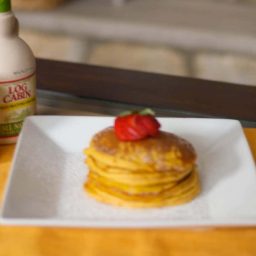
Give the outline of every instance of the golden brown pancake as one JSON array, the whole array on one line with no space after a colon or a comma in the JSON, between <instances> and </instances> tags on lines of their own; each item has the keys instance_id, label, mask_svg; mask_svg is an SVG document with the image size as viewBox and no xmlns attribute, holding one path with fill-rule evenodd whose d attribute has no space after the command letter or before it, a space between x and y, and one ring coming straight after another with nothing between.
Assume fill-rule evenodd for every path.
<instances>
[{"instance_id":1,"label":"golden brown pancake","mask_svg":"<svg viewBox=\"0 0 256 256\"><path fill-rule=\"evenodd\" d=\"M120 141L116 136L113 128L107 128L95 135L92 139L89 146L85 151L86 159L86 163L89 168L89 174L85 186L86 191L96 199L103 202L116 205L130 207L155 207L180 204L192 200L199 192L200 188L199 181L196 170L196 153L192 145L187 141L171 133L160 131L157 136L152 137L137 141L127 142Z\"/></svg>"}]
</instances>

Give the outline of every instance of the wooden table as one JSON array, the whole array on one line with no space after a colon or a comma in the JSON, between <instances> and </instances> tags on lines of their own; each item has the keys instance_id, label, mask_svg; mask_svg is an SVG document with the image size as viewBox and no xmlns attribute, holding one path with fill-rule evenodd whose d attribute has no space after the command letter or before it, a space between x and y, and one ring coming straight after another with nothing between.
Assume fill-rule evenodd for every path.
<instances>
[{"instance_id":1,"label":"wooden table","mask_svg":"<svg viewBox=\"0 0 256 256\"><path fill-rule=\"evenodd\" d=\"M138 106L147 106L155 108L160 115L169 116L187 116L222 117L239 119L245 125L252 128L245 128L245 132L256 160L256 128L256 96L256 88L194 79L120 70L44 60L38 60L38 89L54 91L59 93L40 91L39 96L40 114L69 114L84 113L104 115L115 114L119 111L128 108L134 109ZM172 256L181 255L247 255L256 255L256 227L218 228L212 229L206 228L172 229L128 230L100 229L17 227L0 226L0 255L91 255L95 256L102 255L124 256L137 255L168 255ZM3 184L5 183L15 147L11 146L0 146L0 199L3 191Z\"/></svg>"},{"instance_id":2,"label":"wooden table","mask_svg":"<svg viewBox=\"0 0 256 256\"><path fill-rule=\"evenodd\" d=\"M153 107L159 109L160 113L164 113L170 116L174 115L183 116L218 117L232 118L237 119L248 125L255 126L256 120L256 87L250 86L244 86L228 83L203 80L175 76L161 75L142 72L131 71L78 64L44 60L38 60L38 88L40 89L71 94L81 97L116 103L124 103L132 105Z\"/></svg>"}]
</instances>

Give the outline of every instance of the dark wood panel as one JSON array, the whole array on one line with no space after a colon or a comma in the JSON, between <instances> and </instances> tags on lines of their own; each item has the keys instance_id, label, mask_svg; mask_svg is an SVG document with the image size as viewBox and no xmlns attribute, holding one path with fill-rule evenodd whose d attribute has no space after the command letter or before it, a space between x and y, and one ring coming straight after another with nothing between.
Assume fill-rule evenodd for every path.
<instances>
[{"instance_id":1,"label":"dark wood panel","mask_svg":"<svg viewBox=\"0 0 256 256\"><path fill-rule=\"evenodd\" d=\"M239 85L198 79L156 74L93 66L88 65L37 59L38 71L38 88L41 89L67 93L88 98L105 100L167 109L175 111L189 112L202 115L231 118L252 122L256 122L256 87Z\"/></svg>"}]
</instances>

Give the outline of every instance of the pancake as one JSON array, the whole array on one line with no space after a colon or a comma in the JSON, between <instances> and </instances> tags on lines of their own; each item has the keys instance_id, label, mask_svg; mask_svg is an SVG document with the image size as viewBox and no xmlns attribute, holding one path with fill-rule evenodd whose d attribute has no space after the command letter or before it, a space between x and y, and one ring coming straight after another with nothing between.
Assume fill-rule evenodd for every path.
<instances>
[{"instance_id":1,"label":"pancake","mask_svg":"<svg viewBox=\"0 0 256 256\"><path fill-rule=\"evenodd\" d=\"M143 140L128 142L123 142L117 139L113 128L107 128L94 136L87 151L86 149L86 154L94 157L94 159L101 159L99 161L108 165L127 169L136 170L139 168L154 171L184 171L192 168L196 158L196 154L194 149L190 143L183 139L173 134L161 131L157 136L151 137Z\"/></svg>"},{"instance_id":2,"label":"pancake","mask_svg":"<svg viewBox=\"0 0 256 256\"><path fill-rule=\"evenodd\" d=\"M108 187L102 183L98 183L96 180L92 180L86 183L85 187L87 191L91 196L104 203L120 206L132 208L146 208L168 206L173 206L183 204L192 200L200 191L199 181L197 172L195 171L186 179L172 187L168 189L164 189L160 192L156 193L143 193L133 194L121 191L113 187Z\"/></svg>"},{"instance_id":3,"label":"pancake","mask_svg":"<svg viewBox=\"0 0 256 256\"><path fill-rule=\"evenodd\" d=\"M147 138L142 140L125 142L121 141L116 137L114 129L110 127L94 135L89 146L84 152L86 156L86 163L89 169L89 172L85 186L86 191L93 197L102 202L115 205L127 207L140 207L144 208L151 207L156 207L181 204L191 200L200 192L200 184L198 176L196 163L197 157L196 153L192 145L187 141L171 133L160 131L156 136Z\"/></svg>"}]
</instances>

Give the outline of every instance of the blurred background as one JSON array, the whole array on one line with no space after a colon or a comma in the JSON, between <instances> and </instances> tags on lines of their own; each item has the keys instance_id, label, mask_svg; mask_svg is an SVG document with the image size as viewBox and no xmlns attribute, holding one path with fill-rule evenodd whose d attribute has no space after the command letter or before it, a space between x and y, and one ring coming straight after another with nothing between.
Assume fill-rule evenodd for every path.
<instances>
[{"instance_id":1,"label":"blurred background","mask_svg":"<svg viewBox=\"0 0 256 256\"><path fill-rule=\"evenodd\" d=\"M13 8L20 23L20 35L31 47L37 57L90 64L175 75L238 83L248 85L256 85L256 0L65 0L13 0Z\"/></svg>"}]
</instances>

